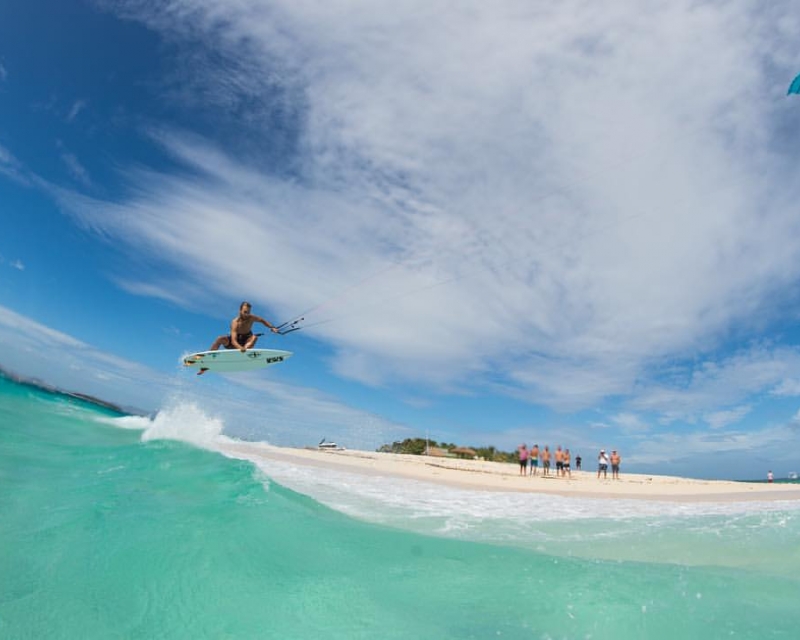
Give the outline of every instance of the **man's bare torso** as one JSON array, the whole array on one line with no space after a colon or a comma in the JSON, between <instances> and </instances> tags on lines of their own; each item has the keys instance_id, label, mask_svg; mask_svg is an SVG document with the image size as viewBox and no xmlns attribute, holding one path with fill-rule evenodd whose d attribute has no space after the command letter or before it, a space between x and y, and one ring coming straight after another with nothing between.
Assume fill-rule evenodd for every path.
<instances>
[{"instance_id":1,"label":"man's bare torso","mask_svg":"<svg viewBox=\"0 0 800 640\"><path fill-rule=\"evenodd\" d=\"M250 315L246 317L238 316L234 318L231 324L231 332L235 335L244 335L249 333L252 331L252 327L255 321L259 320L258 316Z\"/></svg>"}]
</instances>

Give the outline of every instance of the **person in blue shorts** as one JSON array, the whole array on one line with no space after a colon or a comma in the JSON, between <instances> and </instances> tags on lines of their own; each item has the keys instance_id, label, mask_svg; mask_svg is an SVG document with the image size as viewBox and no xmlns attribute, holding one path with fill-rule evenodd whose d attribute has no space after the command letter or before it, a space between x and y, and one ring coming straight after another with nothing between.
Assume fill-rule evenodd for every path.
<instances>
[{"instance_id":1,"label":"person in blue shorts","mask_svg":"<svg viewBox=\"0 0 800 640\"><path fill-rule=\"evenodd\" d=\"M539 447L537 443L529 450L530 470L530 475L537 475L538 470L539 458Z\"/></svg>"}]
</instances>

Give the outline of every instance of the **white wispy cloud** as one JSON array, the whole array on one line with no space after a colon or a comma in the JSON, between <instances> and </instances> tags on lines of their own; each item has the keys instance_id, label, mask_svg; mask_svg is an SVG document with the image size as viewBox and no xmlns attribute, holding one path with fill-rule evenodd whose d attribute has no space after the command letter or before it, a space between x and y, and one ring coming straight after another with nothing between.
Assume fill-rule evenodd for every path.
<instances>
[{"instance_id":1,"label":"white wispy cloud","mask_svg":"<svg viewBox=\"0 0 800 640\"><path fill-rule=\"evenodd\" d=\"M705 415L704 419L712 429L720 429L738 422L752 411L752 406L741 406L733 409L713 412Z\"/></svg>"},{"instance_id":2,"label":"white wispy cloud","mask_svg":"<svg viewBox=\"0 0 800 640\"><path fill-rule=\"evenodd\" d=\"M771 67L783 65L800 35L792 2L777 2L762 16L747 1L708 6L700 13L690 1L649 6L623 1L601 9L575 0L548 7L514 1L453 6L450 2L220 2L185 0L179 3L123 3L125 13L177 38L191 32L240 69L259 70L217 85L217 90L267 100L265 82L295 99L298 177L273 176L198 135L164 129L152 134L166 150L195 170L195 176L129 172L139 195L115 204L65 195L64 201L84 224L173 263L187 289L202 283L212 292L231 296L229 282L240 283L241 293L287 317L308 308L307 329L348 357L333 360L338 373L372 384L407 379L448 389L490 383L513 395L565 409L593 405L608 396L637 396L632 409L700 417L780 382L796 368L796 353L777 349L717 365L726 336L754 331L781 315L771 296L800 278L800 219L796 214L800 177L799 165L772 143L787 114ZM667 366L698 357L707 364L690 368L688 388L664 379Z\"/></svg>"},{"instance_id":3,"label":"white wispy cloud","mask_svg":"<svg viewBox=\"0 0 800 640\"><path fill-rule=\"evenodd\" d=\"M309 436L339 441L355 448L372 449L398 438L419 436L419 432L382 416L355 408L343 403L335 398L317 390L296 385L288 385L276 380L266 381L260 378L253 377L241 380L242 385L257 391L263 402L267 402L270 408L267 422L269 426L268 439L274 443L289 443L299 446L308 444Z\"/></svg>"},{"instance_id":4,"label":"white wispy cloud","mask_svg":"<svg viewBox=\"0 0 800 640\"><path fill-rule=\"evenodd\" d=\"M59 143L59 148L61 149L60 156L70 175L84 186L91 186L92 182L89 173L75 154L65 149L61 143Z\"/></svg>"},{"instance_id":5,"label":"white wispy cloud","mask_svg":"<svg viewBox=\"0 0 800 640\"><path fill-rule=\"evenodd\" d=\"M789 397L800 396L800 379L794 378L790 378L781 381L770 393L776 396L787 396Z\"/></svg>"},{"instance_id":6,"label":"white wispy cloud","mask_svg":"<svg viewBox=\"0 0 800 640\"><path fill-rule=\"evenodd\" d=\"M665 380L644 382L637 387L636 397L631 400L631 405L641 411L655 412L666 422L678 420L694 422L716 412L720 406L727 407L738 405L744 407L748 398L767 396L775 389L787 389L800 373L800 348L756 343L748 348L710 360L705 360L673 369L671 377ZM730 410L725 408L720 415Z\"/></svg>"},{"instance_id":7,"label":"white wispy cloud","mask_svg":"<svg viewBox=\"0 0 800 640\"><path fill-rule=\"evenodd\" d=\"M635 454L627 460L634 464L651 465L675 463L688 458L693 459L693 466L697 469L703 465L712 469L717 458L724 456L733 456L740 461L742 467L759 469L762 474L775 462L794 464L796 460L793 450L800 441L800 433L795 433L789 428L783 425L766 427L757 431L696 431L684 434L670 433L653 434L636 446ZM756 477L756 473L752 473L748 477Z\"/></svg>"},{"instance_id":8,"label":"white wispy cloud","mask_svg":"<svg viewBox=\"0 0 800 640\"><path fill-rule=\"evenodd\" d=\"M0 82L5 81L8 77L8 72L2 61L0 59Z\"/></svg>"},{"instance_id":9,"label":"white wispy cloud","mask_svg":"<svg viewBox=\"0 0 800 640\"><path fill-rule=\"evenodd\" d=\"M0 174L12 179L23 184L29 184L28 178L25 174L24 168L18 159L6 148L0 144Z\"/></svg>"},{"instance_id":10,"label":"white wispy cloud","mask_svg":"<svg viewBox=\"0 0 800 640\"><path fill-rule=\"evenodd\" d=\"M88 103L86 100L80 99L74 102L71 107L68 113L66 118L68 122L73 122L82 111L87 107Z\"/></svg>"},{"instance_id":11,"label":"white wispy cloud","mask_svg":"<svg viewBox=\"0 0 800 640\"><path fill-rule=\"evenodd\" d=\"M85 348L86 344L62 332L50 328L10 309L0 306L0 326L14 334L18 333L18 340L27 348L33 348L40 340L45 339L49 344L58 348ZM26 332L26 328L31 329Z\"/></svg>"},{"instance_id":12,"label":"white wispy cloud","mask_svg":"<svg viewBox=\"0 0 800 640\"><path fill-rule=\"evenodd\" d=\"M4 147L0 144L0 164L7 165L11 165L18 164L16 160L9 150Z\"/></svg>"},{"instance_id":13,"label":"white wispy cloud","mask_svg":"<svg viewBox=\"0 0 800 640\"><path fill-rule=\"evenodd\" d=\"M180 305L187 305L186 299L174 293L171 287L166 286L162 286L148 282L129 281L123 278L116 278L115 281L120 288L134 295L160 299Z\"/></svg>"},{"instance_id":14,"label":"white wispy cloud","mask_svg":"<svg viewBox=\"0 0 800 640\"><path fill-rule=\"evenodd\" d=\"M650 426L642 417L632 413L624 412L611 417L612 421L625 432L642 432L650 430Z\"/></svg>"}]
</instances>

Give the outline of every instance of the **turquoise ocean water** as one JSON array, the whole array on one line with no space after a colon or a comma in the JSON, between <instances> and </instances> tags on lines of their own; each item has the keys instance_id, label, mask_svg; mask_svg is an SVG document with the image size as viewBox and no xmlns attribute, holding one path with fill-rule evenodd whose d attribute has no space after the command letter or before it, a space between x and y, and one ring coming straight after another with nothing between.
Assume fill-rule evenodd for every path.
<instances>
[{"instance_id":1,"label":"turquoise ocean water","mask_svg":"<svg viewBox=\"0 0 800 640\"><path fill-rule=\"evenodd\" d=\"M0 379L0 638L524 638L549 639L800 638L800 504L791 502L682 504L571 499L549 496L463 491L397 479L354 475L261 460L255 444L249 460L231 459L217 451L225 425L188 403L176 403L153 418L122 417L68 397Z\"/></svg>"}]
</instances>

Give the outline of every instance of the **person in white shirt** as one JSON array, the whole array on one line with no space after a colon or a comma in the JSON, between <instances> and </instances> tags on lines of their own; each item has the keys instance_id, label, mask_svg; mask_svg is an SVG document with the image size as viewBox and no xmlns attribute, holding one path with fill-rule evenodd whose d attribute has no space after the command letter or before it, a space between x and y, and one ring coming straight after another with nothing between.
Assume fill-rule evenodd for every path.
<instances>
[{"instance_id":1,"label":"person in white shirt","mask_svg":"<svg viewBox=\"0 0 800 640\"><path fill-rule=\"evenodd\" d=\"M598 457L598 468L597 477L600 478L601 471L605 480L607 476L607 472L609 461L605 449L601 449L600 453Z\"/></svg>"}]
</instances>

